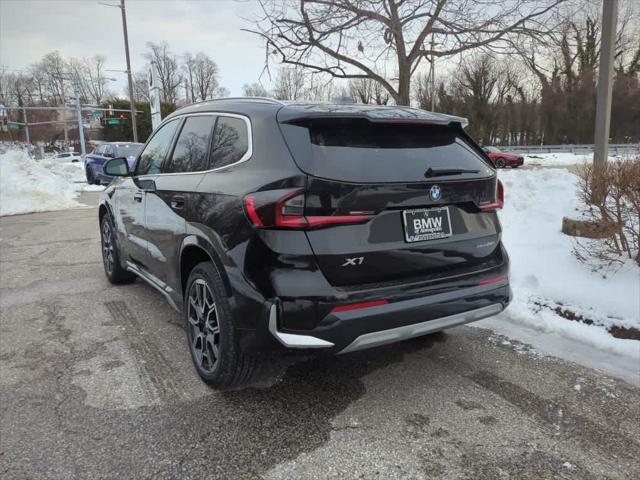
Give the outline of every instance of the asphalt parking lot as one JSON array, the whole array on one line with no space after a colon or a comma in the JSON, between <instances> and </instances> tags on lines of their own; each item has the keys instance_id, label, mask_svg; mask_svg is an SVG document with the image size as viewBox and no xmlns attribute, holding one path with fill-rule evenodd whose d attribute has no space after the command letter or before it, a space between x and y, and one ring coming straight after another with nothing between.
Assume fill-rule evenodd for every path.
<instances>
[{"instance_id":1,"label":"asphalt parking lot","mask_svg":"<svg viewBox=\"0 0 640 480\"><path fill-rule=\"evenodd\" d=\"M0 218L0 477L9 479L132 478L310 479L529 478L615 479L640 478L640 388L625 382L568 362L529 353L526 346L506 341L489 331L467 326L397 345L336 357L293 357L277 359L252 388L222 393L207 389L192 369L180 318L152 288L140 282L116 288L107 283L102 270L95 208ZM85 200L94 205L97 195L86 195Z\"/></svg>"}]
</instances>

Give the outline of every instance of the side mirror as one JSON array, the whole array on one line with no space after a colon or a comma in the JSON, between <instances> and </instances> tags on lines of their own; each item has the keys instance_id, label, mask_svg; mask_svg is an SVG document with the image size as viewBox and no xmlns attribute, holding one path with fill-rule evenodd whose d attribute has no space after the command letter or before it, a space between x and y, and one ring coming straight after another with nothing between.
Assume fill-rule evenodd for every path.
<instances>
[{"instance_id":1,"label":"side mirror","mask_svg":"<svg viewBox=\"0 0 640 480\"><path fill-rule=\"evenodd\" d=\"M127 159L123 157L119 157L110 160L106 162L103 169L104 173L110 176L127 176L130 174Z\"/></svg>"}]
</instances>

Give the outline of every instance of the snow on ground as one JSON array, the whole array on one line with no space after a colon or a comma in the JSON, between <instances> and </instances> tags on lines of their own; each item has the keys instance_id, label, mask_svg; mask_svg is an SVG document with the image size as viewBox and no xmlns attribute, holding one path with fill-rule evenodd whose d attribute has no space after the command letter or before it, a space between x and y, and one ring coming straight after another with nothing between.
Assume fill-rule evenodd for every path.
<instances>
[{"instance_id":1,"label":"snow on ground","mask_svg":"<svg viewBox=\"0 0 640 480\"><path fill-rule=\"evenodd\" d=\"M499 175L505 186L505 206L500 215L503 228L503 240L511 259L510 275L514 298L510 306L498 319L512 324L503 326L501 333L520 338L518 326L575 340L603 351L632 358L636 365L640 358L640 344L637 340L617 339L605 330L612 325L640 328L640 269L631 263L604 278L576 260L571 253L573 239L561 233L562 216L579 216L579 203L575 196L577 176L563 169L537 169L533 170L500 170ZM594 321L593 326L564 318L556 313L555 308L567 310ZM495 321L490 319L476 325L491 328Z\"/></svg>"},{"instance_id":2,"label":"snow on ground","mask_svg":"<svg viewBox=\"0 0 640 480\"><path fill-rule=\"evenodd\" d=\"M49 159L38 161L33 159L25 150L10 150L0 154L0 215L8 215L83 207L84 205L76 201L79 191L102 191L104 187L87 185L82 163L66 163Z\"/></svg>"},{"instance_id":3,"label":"snow on ground","mask_svg":"<svg viewBox=\"0 0 640 480\"><path fill-rule=\"evenodd\" d=\"M531 166L557 167L577 165L593 161L593 154L578 154L567 152L558 152L556 153L533 153L524 155L524 166ZM609 161L615 161L624 157L618 156L609 156Z\"/></svg>"},{"instance_id":4,"label":"snow on ground","mask_svg":"<svg viewBox=\"0 0 640 480\"><path fill-rule=\"evenodd\" d=\"M79 162L72 163L70 162L61 162L60 160L56 160L52 158L46 158L37 162L39 164L53 173L71 183L86 183L86 178L83 163Z\"/></svg>"}]
</instances>

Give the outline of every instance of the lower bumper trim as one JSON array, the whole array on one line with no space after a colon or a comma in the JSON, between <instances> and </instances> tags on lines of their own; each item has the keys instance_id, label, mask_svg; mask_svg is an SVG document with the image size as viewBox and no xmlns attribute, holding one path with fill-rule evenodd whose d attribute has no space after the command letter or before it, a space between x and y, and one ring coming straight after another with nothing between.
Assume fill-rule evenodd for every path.
<instances>
[{"instance_id":1,"label":"lower bumper trim","mask_svg":"<svg viewBox=\"0 0 640 480\"><path fill-rule=\"evenodd\" d=\"M423 322L390 329L367 333L358 337L346 347L338 353L342 354L400 341L440 331L445 329L479 320L500 313L504 308L503 304L496 303L478 309L472 310L449 316L430 320Z\"/></svg>"},{"instance_id":2,"label":"lower bumper trim","mask_svg":"<svg viewBox=\"0 0 640 480\"><path fill-rule=\"evenodd\" d=\"M277 330L277 320L278 310L276 304L272 304L269 311L269 331L278 341L286 347L291 348L309 349L316 348L327 348L334 347L334 344L316 337L304 335L284 333Z\"/></svg>"}]
</instances>

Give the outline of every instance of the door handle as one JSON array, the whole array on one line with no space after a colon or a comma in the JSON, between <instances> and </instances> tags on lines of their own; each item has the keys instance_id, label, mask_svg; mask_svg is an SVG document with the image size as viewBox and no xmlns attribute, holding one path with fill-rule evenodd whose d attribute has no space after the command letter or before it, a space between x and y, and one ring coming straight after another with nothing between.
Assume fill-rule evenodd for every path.
<instances>
[{"instance_id":1,"label":"door handle","mask_svg":"<svg viewBox=\"0 0 640 480\"><path fill-rule=\"evenodd\" d=\"M134 200L138 202L142 202L143 194L142 192L136 192L134 195Z\"/></svg>"},{"instance_id":2,"label":"door handle","mask_svg":"<svg viewBox=\"0 0 640 480\"><path fill-rule=\"evenodd\" d=\"M170 204L172 208L177 209L181 209L183 208L185 204L185 200L183 196L177 195L173 196Z\"/></svg>"}]
</instances>

